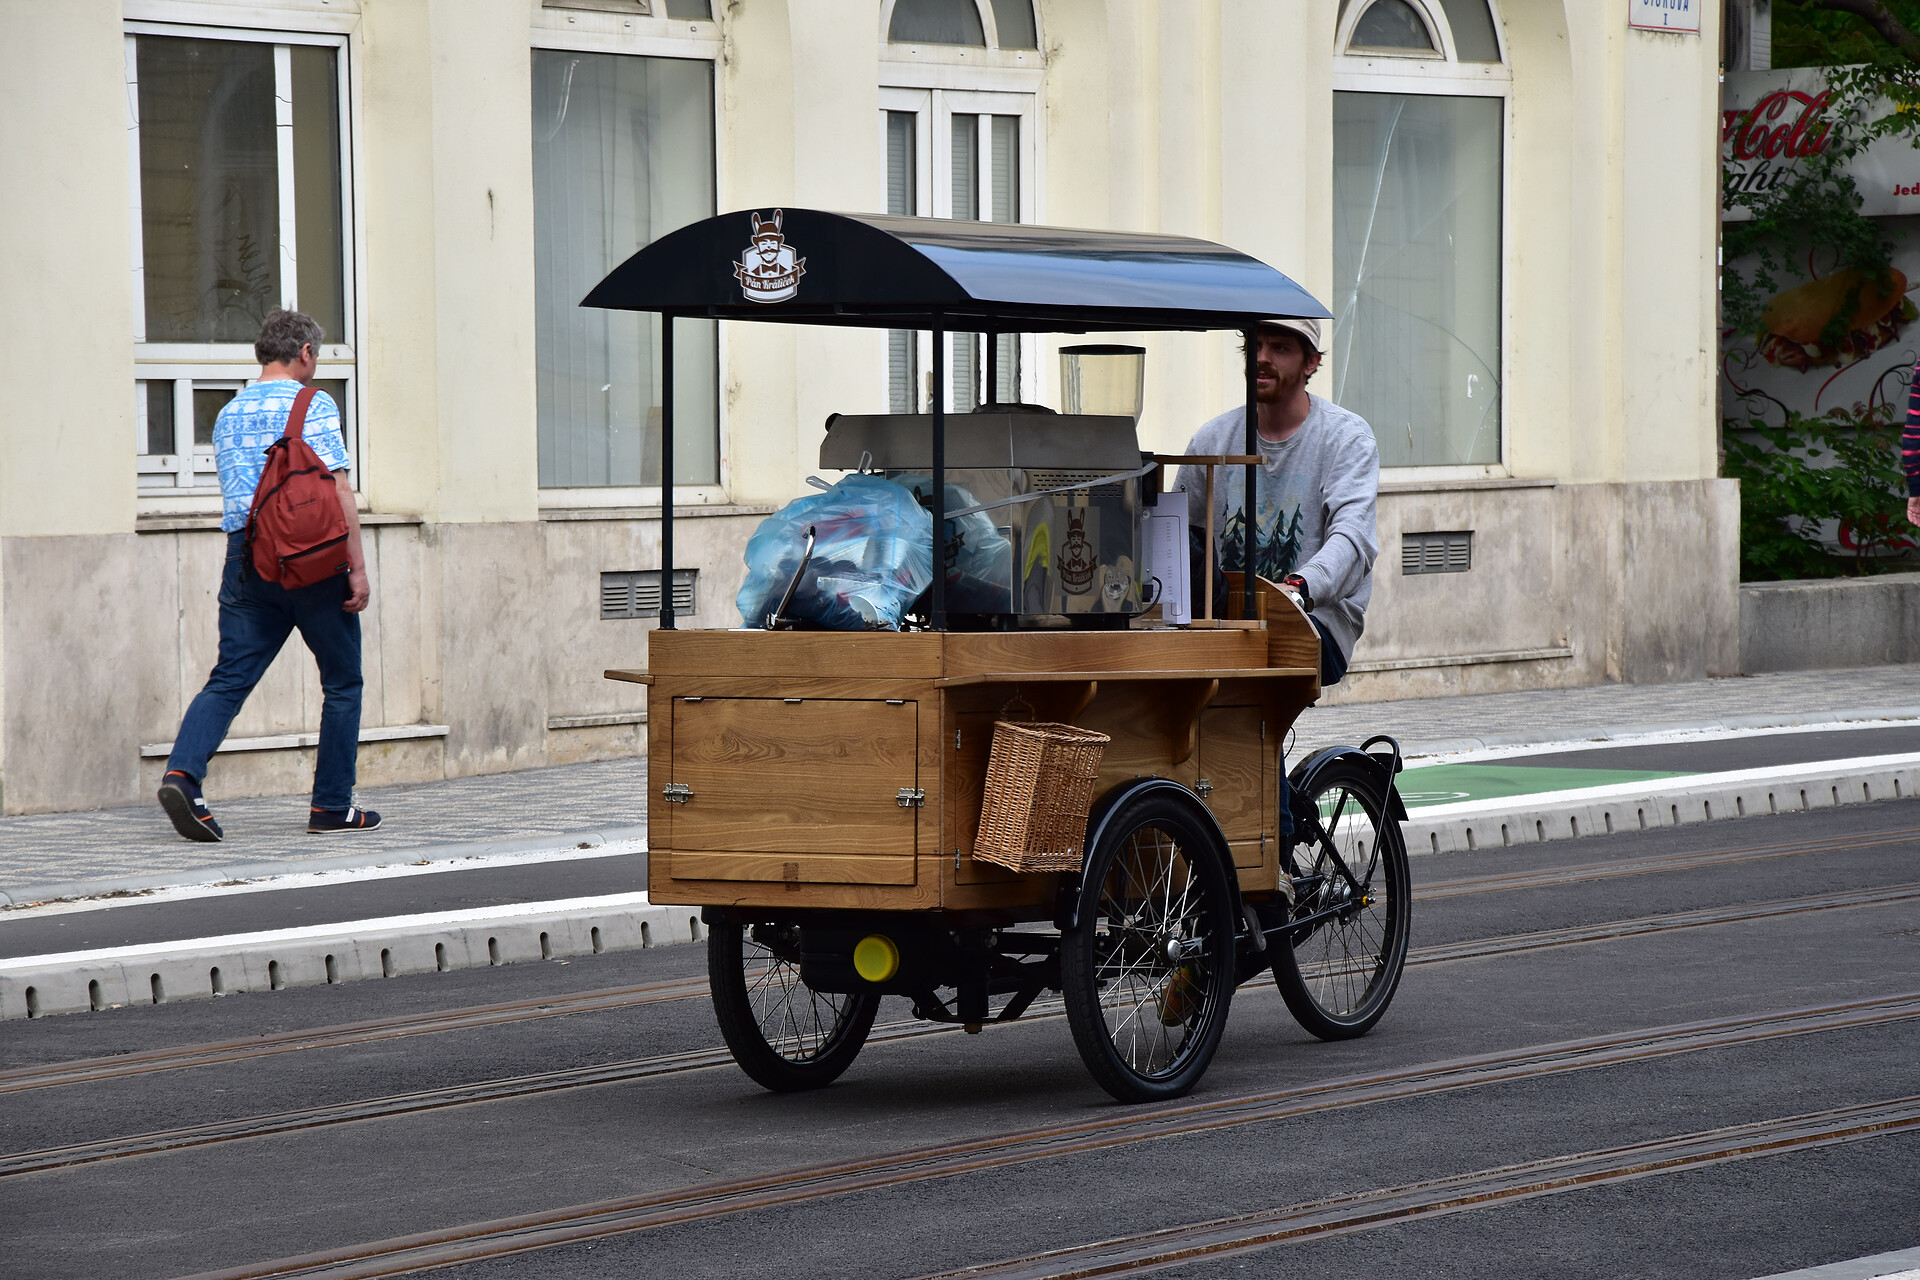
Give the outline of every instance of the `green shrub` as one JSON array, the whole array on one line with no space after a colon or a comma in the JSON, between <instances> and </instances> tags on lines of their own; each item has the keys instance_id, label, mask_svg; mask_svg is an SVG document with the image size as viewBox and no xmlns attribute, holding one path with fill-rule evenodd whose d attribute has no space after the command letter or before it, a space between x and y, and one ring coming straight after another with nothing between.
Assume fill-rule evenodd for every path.
<instances>
[{"instance_id":1,"label":"green shrub","mask_svg":"<svg viewBox=\"0 0 1920 1280\"><path fill-rule=\"evenodd\" d=\"M1773 426L1760 419L1727 421L1725 474L1741 481L1741 577L1743 581L1854 575L1911 567L1907 557L1917 547L1905 518L1906 495L1898 457L1901 423L1895 407L1858 405L1810 418L1791 412L1783 425ZM1820 534L1825 521L1835 521L1842 552L1834 555Z\"/></svg>"}]
</instances>

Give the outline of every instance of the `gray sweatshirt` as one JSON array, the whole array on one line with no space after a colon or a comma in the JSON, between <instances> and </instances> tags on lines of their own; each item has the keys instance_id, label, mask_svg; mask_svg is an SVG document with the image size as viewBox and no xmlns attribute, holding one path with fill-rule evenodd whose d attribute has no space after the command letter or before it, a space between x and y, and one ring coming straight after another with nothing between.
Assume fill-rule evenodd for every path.
<instances>
[{"instance_id":1,"label":"gray sweatshirt","mask_svg":"<svg viewBox=\"0 0 1920 1280\"><path fill-rule=\"evenodd\" d=\"M1358 416L1318 396L1310 394L1310 410L1300 428L1284 442L1257 440L1264 463L1257 481L1258 515L1254 558L1256 574L1276 582L1294 572L1304 578L1315 607L1313 615L1349 659L1364 627L1364 613L1370 599L1372 564L1378 552L1376 522L1379 462L1372 428ZM1225 569L1239 571L1245 466L1218 467L1214 476L1216 550ZM1194 436L1186 452L1207 455L1236 455L1245 452L1244 405L1208 421ZM1202 470L1183 466L1172 487L1199 497L1206 489ZM1196 503L1191 520L1205 520Z\"/></svg>"}]
</instances>

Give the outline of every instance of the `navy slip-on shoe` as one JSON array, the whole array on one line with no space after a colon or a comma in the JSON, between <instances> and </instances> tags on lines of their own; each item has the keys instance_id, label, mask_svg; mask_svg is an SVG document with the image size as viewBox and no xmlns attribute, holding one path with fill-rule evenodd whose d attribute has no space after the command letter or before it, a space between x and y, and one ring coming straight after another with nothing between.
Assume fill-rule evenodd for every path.
<instances>
[{"instance_id":1,"label":"navy slip-on shoe","mask_svg":"<svg viewBox=\"0 0 1920 1280\"><path fill-rule=\"evenodd\" d=\"M377 812L350 806L343 810L311 809L307 832L316 834L374 830L381 824L381 815Z\"/></svg>"},{"instance_id":2,"label":"navy slip-on shoe","mask_svg":"<svg viewBox=\"0 0 1920 1280\"><path fill-rule=\"evenodd\" d=\"M190 775L177 771L166 774L158 791L158 799L177 832L186 839L197 842L219 842L223 840L223 830L211 813L198 785Z\"/></svg>"}]
</instances>

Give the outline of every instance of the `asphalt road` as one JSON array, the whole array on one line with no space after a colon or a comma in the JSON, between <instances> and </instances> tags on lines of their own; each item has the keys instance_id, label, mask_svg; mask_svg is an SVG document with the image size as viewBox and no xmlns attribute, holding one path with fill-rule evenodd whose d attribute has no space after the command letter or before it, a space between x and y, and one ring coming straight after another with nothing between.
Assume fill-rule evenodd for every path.
<instances>
[{"instance_id":1,"label":"asphalt road","mask_svg":"<svg viewBox=\"0 0 1920 1280\"><path fill-rule=\"evenodd\" d=\"M839 1084L813 1095L767 1095L729 1064L0 1178L0 1275L12 1280L174 1277L522 1213L974 1138L996 1144L1035 1126L1126 1116L1088 1079L1061 1018L1039 1018L969 1037L952 1032L870 1045ZM638 1231L453 1268L456 1277L909 1277L1137 1232L1553 1156L1920 1094L1920 1019L1908 1019L1268 1119ZM1323 1045L1297 1030L1269 983L1243 988L1198 1102L1599 1035L1920 990L1920 900L1914 899L1412 966L1385 1021L1364 1039ZM1751 1277L1920 1244L1920 1139L1910 1132L1610 1184L1188 1264L1165 1274L1341 1277L1530 1276ZM709 1002L692 998L10 1093L0 1103L0 1170L7 1155L189 1125L718 1046ZM1850 837L1848 848L1416 902L1414 947L1920 880L1920 802L1903 801L1414 860L1416 884L1515 870ZM0 1024L0 1069L697 975L703 949L680 947Z\"/></svg>"}]
</instances>

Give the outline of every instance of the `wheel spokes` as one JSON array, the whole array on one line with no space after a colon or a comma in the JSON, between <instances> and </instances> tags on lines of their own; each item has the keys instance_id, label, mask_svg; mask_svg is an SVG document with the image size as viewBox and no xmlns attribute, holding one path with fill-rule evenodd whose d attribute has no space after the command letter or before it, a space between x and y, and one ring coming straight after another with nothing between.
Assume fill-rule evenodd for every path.
<instances>
[{"instance_id":1,"label":"wheel spokes","mask_svg":"<svg viewBox=\"0 0 1920 1280\"><path fill-rule=\"evenodd\" d=\"M1152 825L1135 832L1117 855L1104 883L1097 913L1095 979L1110 1041L1132 1070L1146 1076L1169 1074L1181 1064L1212 994L1207 969L1175 944L1201 940L1200 957L1209 952L1196 897L1197 879L1185 852L1168 832Z\"/></svg>"},{"instance_id":2,"label":"wheel spokes","mask_svg":"<svg viewBox=\"0 0 1920 1280\"><path fill-rule=\"evenodd\" d=\"M1385 817L1373 814L1365 800L1344 784L1334 793L1321 797L1316 806L1321 819L1311 845L1297 851L1293 864L1303 877L1317 877L1313 892L1303 897L1297 910L1301 916L1337 911L1295 944L1295 964L1315 1003L1334 1016L1349 1017L1365 1005L1388 967L1389 894L1374 882L1381 866L1379 829Z\"/></svg>"},{"instance_id":3,"label":"wheel spokes","mask_svg":"<svg viewBox=\"0 0 1920 1280\"><path fill-rule=\"evenodd\" d=\"M842 1022L852 997L831 995L812 990L801 979L798 964L783 958L749 929L742 933L744 975L749 1007L763 1039L776 1054L792 1062L807 1062L824 1053Z\"/></svg>"}]
</instances>

